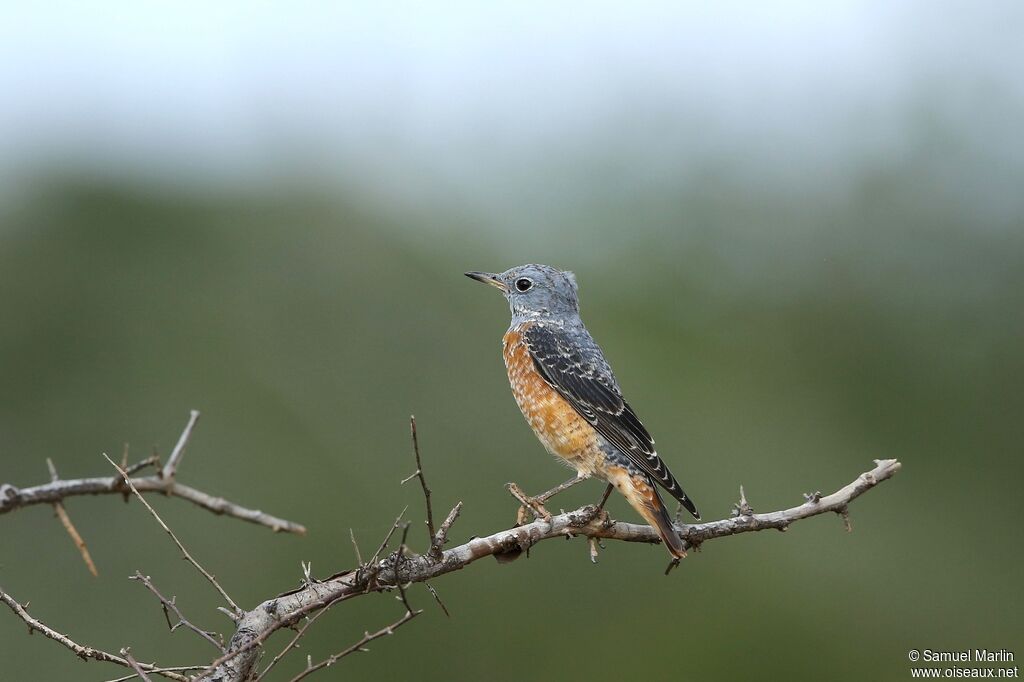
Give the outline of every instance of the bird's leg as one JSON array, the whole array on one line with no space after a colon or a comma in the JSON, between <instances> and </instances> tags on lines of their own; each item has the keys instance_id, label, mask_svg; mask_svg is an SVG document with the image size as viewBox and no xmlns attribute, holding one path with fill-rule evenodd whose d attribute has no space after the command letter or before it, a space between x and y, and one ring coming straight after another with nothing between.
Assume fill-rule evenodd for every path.
<instances>
[{"instance_id":1,"label":"bird's leg","mask_svg":"<svg viewBox=\"0 0 1024 682\"><path fill-rule=\"evenodd\" d=\"M598 512L602 511L603 507L610 495L614 488L613 484L609 483L606 488L602 498L597 508Z\"/></svg>"},{"instance_id":2,"label":"bird's leg","mask_svg":"<svg viewBox=\"0 0 1024 682\"><path fill-rule=\"evenodd\" d=\"M589 477L584 475L578 475L566 481L534 498L541 503L545 502L555 495L574 486Z\"/></svg>"},{"instance_id":3,"label":"bird's leg","mask_svg":"<svg viewBox=\"0 0 1024 682\"><path fill-rule=\"evenodd\" d=\"M535 518L542 518L550 524L551 514L545 509L544 505L551 497L570 488L589 477L584 475L578 475L539 495L532 497L525 494L519 486L513 483L508 483L509 492L522 503L517 511L516 524L521 525L527 522L527 508L531 511Z\"/></svg>"}]
</instances>

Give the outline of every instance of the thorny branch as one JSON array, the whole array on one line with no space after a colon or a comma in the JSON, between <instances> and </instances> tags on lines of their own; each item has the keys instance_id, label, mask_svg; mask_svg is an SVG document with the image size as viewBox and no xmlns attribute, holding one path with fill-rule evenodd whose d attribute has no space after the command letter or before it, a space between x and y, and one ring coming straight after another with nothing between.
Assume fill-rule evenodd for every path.
<instances>
[{"instance_id":1,"label":"thorny branch","mask_svg":"<svg viewBox=\"0 0 1024 682\"><path fill-rule=\"evenodd\" d=\"M151 682L150 677L145 672L137 661L132 657L129 647L125 647L120 650L121 655L124 656L132 670L134 670L142 682Z\"/></svg>"},{"instance_id":2,"label":"thorny branch","mask_svg":"<svg viewBox=\"0 0 1024 682\"><path fill-rule=\"evenodd\" d=\"M173 541L181 552L186 560L194 566L218 592L236 614L241 614L242 611L227 593L212 574L207 571L189 552L173 532L135 487L129 476L104 453L104 457L122 476L126 484L163 529Z\"/></svg>"},{"instance_id":3,"label":"thorny branch","mask_svg":"<svg viewBox=\"0 0 1024 682\"><path fill-rule=\"evenodd\" d=\"M114 663L129 668L134 668L127 659L92 647L79 644L66 635L56 631L30 615L24 606L14 599L11 595L0 588L0 599L20 618L28 625L30 634L37 631L68 648L83 660L96 660ZM189 682L190 678L169 669L162 669L154 665L136 663L135 668L162 675L165 677L182 682Z\"/></svg>"},{"instance_id":4,"label":"thorny branch","mask_svg":"<svg viewBox=\"0 0 1024 682\"><path fill-rule=\"evenodd\" d=\"M431 490L427 484L423 470L419 447L415 416L410 416L410 428L412 443L417 469L413 474L401 481L403 485L414 477L418 477L420 481L425 500L426 514L426 523L428 531L428 537L431 543L431 552L435 551L433 545L435 533L431 500Z\"/></svg>"},{"instance_id":5,"label":"thorny branch","mask_svg":"<svg viewBox=\"0 0 1024 682\"><path fill-rule=\"evenodd\" d=\"M87 566L95 576L95 567L83 540L71 521L63 505L63 500L68 497L87 494L124 494L127 501L129 495L134 494L175 542L184 555L214 586L233 609L232 618L237 619L242 610L232 601L212 576L199 565L140 493L153 491L184 498L217 514L224 514L284 531L306 533L303 526L265 514L257 510L250 510L176 482L174 476L199 415L198 411L192 410L187 424L176 444L166 465L154 476L132 478L132 474L148 466L159 465L159 457L153 456L131 466L127 465L127 444L120 468L104 454L105 458L118 470L120 476L67 480L61 480L51 459L46 459L51 478L50 483L23 489L8 484L0 485L0 514L30 505L48 503L53 505L58 517L78 548ZM0 599L29 626L29 633L37 631L62 644L84 660L99 660L118 664L133 671L131 675L119 679L125 680L137 677L147 680L154 674L186 682L192 678L182 673L205 666L187 666L165 667L137 662L132 656L128 647L122 648L120 656L79 644L66 635L51 628L29 615L28 610L9 594L0 589ZM180 620L177 625L168 624L172 630L184 625L207 639L222 653L225 648L210 634L193 625L183 617L173 598L169 601L159 593L148 578L137 572L135 578L140 579L159 599L166 615L170 608Z\"/></svg>"},{"instance_id":6,"label":"thorny branch","mask_svg":"<svg viewBox=\"0 0 1024 682\"><path fill-rule=\"evenodd\" d=\"M172 479L198 414L194 411L166 466L154 477L131 478L128 469L119 466L121 484L104 479L83 479L87 481L106 481L101 489L42 491L45 486L17 491L10 486L0 487L0 513L33 503L61 501L67 495L101 492L132 492L142 500L186 556L209 579L235 611L236 629L226 649L209 634L185 620L173 601L162 597L148 578L137 572L133 579L139 580L158 597L165 612L173 611L179 622L171 630L184 625L217 646L223 653L207 666L160 667L135 661L126 647L119 656L78 644L31 617L15 599L0 589L0 599L34 630L39 631L83 657L116 663L134 671L117 682L155 674L186 682L244 682L263 679L281 659L298 648L298 642L318 617L340 602L374 592L397 591L405 610L402 616L377 632L366 632L359 641L317 663L308 655L305 668L292 679L296 682L365 647L370 641L390 634L420 613L409 605L406 588L421 581L445 609L428 580L458 570L482 558L515 555L546 539L586 537L589 556L594 561L602 539L658 544L660 538L652 527L615 521L593 504L511 528L444 550L447 536L462 510L462 502L456 504L439 528L434 528L429 489L424 477L413 420L411 426L417 471L405 481L419 476L426 504L430 549L422 555L409 552L406 542L409 524L402 522L405 510L398 516L372 558L364 563L360 556L358 566L320 581L312 577L309 565L304 563L301 587L265 601L248 611L238 608L217 583L192 557L140 495L148 490L180 495ZM731 518L691 525L676 524L684 544L691 549L711 539L769 529L784 531L796 520L831 512L840 515L848 525L848 505L855 499L901 469L897 460L876 460L876 467L830 495L822 496L820 492L804 496L804 503L785 510L761 514L754 513L743 491ZM257 676L253 671L265 643L275 632L294 627L296 634ZM231 514L281 530L304 529L296 524L275 520L276 525L251 517L262 512L249 512L250 516ZM401 546L385 554L394 534L402 527ZM149 481L159 481L160 487L147 487ZM193 676L186 671L202 669Z\"/></svg>"},{"instance_id":7,"label":"thorny branch","mask_svg":"<svg viewBox=\"0 0 1024 682\"><path fill-rule=\"evenodd\" d=\"M389 625L374 633L364 632L364 636L356 643L316 664L312 664L311 659L307 659L307 665L305 669L292 678L290 682L297 682L321 669L331 666L341 659L357 651L362 652L369 651L365 647L370 642L381 637L393 634L396 629L420 614L423 610L414 610L409 603L405 587L400 583L396 585L399 592L399 599L405 607L405 612L399 619ZM397 552L398 557L404 556L406 552L406 541L408 530L408 522L404 525L402 542Z\"/></svg>"},{"instance_id":8,"label":"thorny branch","mask_svg":"<svg viewBox=\"0 0 1024 682\"><path fill-rule=\"evenodd\" d=\"M211 643L220 653L224 652L223 641L219 641L214 637L215 633L201 629L186 619L176 603L176 597L166 598L153 584L150 576L143 575L139 570L128 579L137 581L144 585L160 602L170 631L173 632L180 627L184 627L194 632L199 636ZM177 622L172 624L170 617L171 612L177 618Z\"/></svg>"},{"instance_id":9,"label":"thorny branch","mask_svg":"<svg viewBox=\"0 0 1024 682\"><path fill-rule=\"evenodd\" d=\"M421 612L412 610L407 601L403 592L402 600L406 607L406 611L399 619L378 631L373 633L366 632L358 642L343 650L314 665L307 664L307 668L293 678L290 682L296 682L321 669L332 665L346 656L358 651L362 652L369 651L364 647L371 641L387 635L392 635L397 628L406 623Z\"/></svg>"},{"instance_id":10,"label":"thorny branch","mask_svg":"<svg viewBox=\"0 0 1024 682\"><path fill-rule=\"evenodd\" d=\"M426 524L428 529L429 547L429 554L436 559L440 557L442 549L447 540L448 531L461 512L462 502L458 502L446 518L439 529L435 531L431 498L432 492L426 482L420 452L415 417L410 415L410 429L414 454L417 468L415 472L401 481L402 486L413 478L419 478L425 501L426 515Z\"/></svg>"},{"instance_id":11,"label":"thorny branch","mask_svg":"<svg viewBox=\"0 0 1024 682\"><path fill-rule=\"evenodd\" d=\"M277 532L282 531L305 535L306 529L302 525L242 506L180 483L176 479L177 468L199 413L193 410L190 418L170 457L166 466L155 475L131 478L132 484L140 493L157 492L168 496L181 498L215 514L229 516L268 527ZM0 484L0 514L37 504L49 504L60 503L71 496L105 494L124 494L128 492L122 476L115 476L60 480L52 480L48 483L24 488L19 488L11 484ZM126 473L132 473L145 466L155 462L153 457L125 469Z\"/></svg>"},{"instance_id":12,"label":"thorny branch","mask_svg":"<svg viewBox=\"0 0 1024 682\"><path fill-rule=\"evenodd\" d=\"M542 519L483 537L477 537L459 546L443 551L440 558L394 552L378 560L320 581L312 581L296 590L265 601L243 615L224 655L194 679L215 682L243 682L251 672L263 644L277 630L292 626L305 616L345 600L369 593L386 591L412 583L421 582L461 569L484 557L520 552L544 540L578 536L590 538L657 544L661 539L651 526L614 521L594 506L587 506L551 517L550 523ZM712 539L768 529L785 530L795 521L830 512L841 514L854 499L896 473L901 466L898 460L876 460L875 468L828 496L805 500L801 505L781 511L758 514L747 508L733 518L679 527L678 531L686 546L692 548ZM594 550L588 542L588 551Z\"/></svg>"}]
</instances>

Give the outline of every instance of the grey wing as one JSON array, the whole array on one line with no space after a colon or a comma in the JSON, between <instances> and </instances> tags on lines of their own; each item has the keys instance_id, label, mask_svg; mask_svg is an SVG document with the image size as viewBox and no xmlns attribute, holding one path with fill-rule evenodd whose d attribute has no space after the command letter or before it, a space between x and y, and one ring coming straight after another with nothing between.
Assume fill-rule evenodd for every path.
<instances>
[{"instance_id":1,"label":"grey wing","mask_svg":"<svg viewBox=\"0 0 1024 682\"><path fill-rule=\"evenodd\" d=\"M558 393L612 445L628 458L636 467L647 474L682 504L695 518L699 518L696 508L657 453L653 439L622 395L614 376L599 347L583 327L565 328L536 322L525 330L524 338L538 372Z\"/></svg>"}]
</instances>

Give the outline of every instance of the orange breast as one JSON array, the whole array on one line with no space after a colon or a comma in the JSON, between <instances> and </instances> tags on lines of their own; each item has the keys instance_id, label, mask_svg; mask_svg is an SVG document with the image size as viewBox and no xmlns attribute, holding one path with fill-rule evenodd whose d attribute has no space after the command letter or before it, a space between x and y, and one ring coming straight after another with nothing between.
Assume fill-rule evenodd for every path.
<instances>
[{"instance_id":1,"label":"orange breast","mask_svg":"<svg viewBox=\"0 0 1024 682\"><path fill-rule=\"evenodd\" d=\"M525 418L548 451L568 460L578 469L592 473L598 456L596 431L539 375L521 334L525 326L508 331L503 339L503 354L513 395Z\"/></svg>"}]
</instances>

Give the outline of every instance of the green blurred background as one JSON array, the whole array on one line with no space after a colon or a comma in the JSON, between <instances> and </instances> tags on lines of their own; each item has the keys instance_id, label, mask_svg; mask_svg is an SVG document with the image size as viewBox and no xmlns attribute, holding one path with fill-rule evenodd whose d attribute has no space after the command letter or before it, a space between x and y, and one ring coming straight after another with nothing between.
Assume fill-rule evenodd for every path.
<instances>
[{"instance_id":1,"label":"green blurred background","mask_svg":"<svg viewBox=\"0 0 1024 682\"><path fill-rule=\"evenodd\" d=\"M1017 525L1024 398L1024 226L1020 6L1013 3L934 7L918 4L652 6L643 10L583 6L221 7L185 3L168 15L137 6L5 9L0 58L0 387L0 481L24 486L47 481L47 456L66 478L108 473L100 453L168 454L192 407L203 413L179 475L183 482L308 525L308 537L282 536L161 497L151 501L188 546L244 607L297 585L303 560L321 577L354 565L349 528L368 552L409 504L414 549L424 546L419 488L398 483L413 470L406 420L415 413L438 514L463 499L455 542L509 526L516 506L502 488L508 480L538 492L566 477L526 428L509 394L499 351L508 311L497 293L466 280L461 272L542 261L577 272L585 318L673 469L709 519L727 516L742 484L760 512L796 505L805 491L833 491L882 458L900 458L902 473L852 506L852 535L832 515L802 522L787 532L715 540L665 579L663 548L610 543L595 568L583 540L545 543L511 566L484 561L434 583L453 614L446 619L421 585L410 592L423 617L323 674L324 679L518 680L671 679L909 679L908 649L1014 648L1022 642L1021 537ZM126 577L139 568L205 628L231 631L215 599L138 504L97 496L66 504L100 569L93 579L49 507L38 506L0 517L0 583L43 621L85 643L170 665L209 660L210 647L182 630L171 635L152 596ZM0 615L2 680L107 680L120 670L77 659L3 611ZM400 615L391 596L370 595L323 617L302 650L321 658ZM564 493L562 508L595 501L602 487L594 482ZM632 511L615 498L612 513L633 521Z\"/></svg>"}]
</instances>

